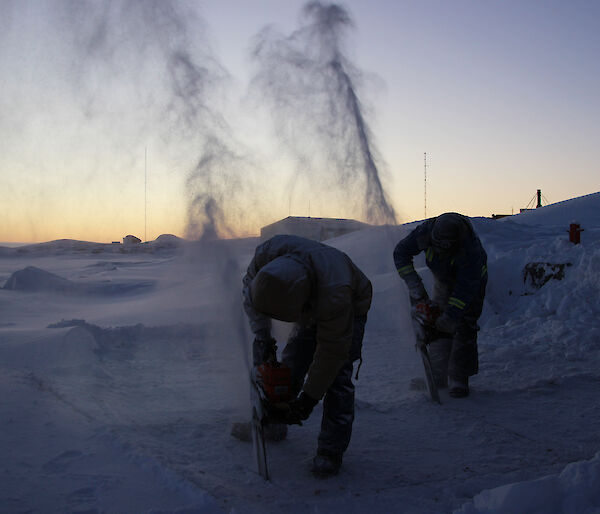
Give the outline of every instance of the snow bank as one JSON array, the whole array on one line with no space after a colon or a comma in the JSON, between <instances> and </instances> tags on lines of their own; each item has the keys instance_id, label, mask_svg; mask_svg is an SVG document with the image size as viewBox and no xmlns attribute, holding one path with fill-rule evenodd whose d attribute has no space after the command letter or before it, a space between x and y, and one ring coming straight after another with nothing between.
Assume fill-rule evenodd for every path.
<instances>
[{"instance_id":1,"label":"snow bank","mask_svg":"<svg viewBox=\"0 0 600 514\"><path fill-rule=\"evenodd\" d=\"M68 253L85 254L94 254L107 253L120 254L153 253L157 251L178 249L189 242L172 234L162 234L156 240L133 244L123 244L119 242L111 243L101 243L68 239L64 239L32 244L21 244L15 247L0 245L0 256L50 255L63 255Z\"/></svg>"},{"instance_id":2,"label":"snow bank","mask_svg":"<svg viewBox=\"0 0 600 514\"><path fill-rule=\"evenodd\" d=\"M66 294L89 295L114 295L118 296L133 292L140 292L146 290L154 285L154 281L124 281L108 283L88 282L84 283L74 282L42 269L33 266L29 266L13 273L6 282L3 289L30 293L35 292L42 292ZM102 267L106 270L106 264Z\"/></svg>"},{"instance_id":3,"label":"snow bank","mask_svg":"<svg viewBox=\"0 0 600 514\"><path fill-rule=\"evenodd\" d=\"M33 266L29 266L24 269L14 272L6 282L3 288L8 290L29 292L40 291L70 292L75 292L77 286L73 282L46 271Z\"/></svg>"},{"instance_id":4,"label":"snow bank","mask_svg":"<svg viewBox=\"0 0 600 514\"><path fill-rule=\"evenodd\" d=\"M560 474L547 476L536 480L510 484L489 490L484 490L471 501L453 514L574 514L600 514L600 451L592 460L568 464Z\"/></svg>"},{"instance_id":5,"label":"snow bank","mask_svg":"<svg viewBox=\"0 0 600 514\"><path fill-rule=\"evenodd\" d=\"M584 229L596 228L600 227L600 211L597 207L600 202L600 192L595 193L559 202L503 219L527 225L534 225L538 224L562 226L566 231L570 223L575 222L581 223Z\"/></svg>"},{"instance_id":6,"label":"snow bank","mask_svg":"<svg viewBox=\"0 0 600 514\"><path fill-rule=\"evenodd\" d=\"M481 320L481 373L489 387L496 389L523 387L541 380L553 380L582 370L593 371L600 356L600 327L597 321L600 317L600 232L590 230L580 245L570 244L565 229L552 225L558 214L553 209L547 225L542 222L547 218L537 215L538 226L532 227L511 221L474 220L488 254L488 268L489 280L484 311ZM552 273L544 278L549 280L539 287L534 287L526 275L526 268L533 263L538 263L540 269L552 270L562 268L563 273ZM582 199L573 200L581 213L600 211L600 195L590 195Z\"/></svg>"}]
</instances>

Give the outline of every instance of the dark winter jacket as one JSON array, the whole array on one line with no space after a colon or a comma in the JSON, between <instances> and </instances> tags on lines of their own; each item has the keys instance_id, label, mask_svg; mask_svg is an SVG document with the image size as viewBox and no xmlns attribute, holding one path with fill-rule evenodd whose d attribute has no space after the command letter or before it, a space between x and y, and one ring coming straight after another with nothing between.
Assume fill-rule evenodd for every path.
<instances>
[{"instance_id":1,"label":"dark winter jacket","mask_svg":"<svg viewBox=\"0 0 600 514\"><path fill-rule=\"evenodd\" d=\"M435 279L449 286L452 292L447 306L442 306L447 314L455 320L460 320L473 302L480 301L487 281L487 255L468 218L459 214L453 213L461 222L461 231L459 240L456 250L451 253L441 253L431 244L431 234L436 218L429 219L415 228L409 235L398 243L394 251L394 259L397 271L407 284L412 301L427 296L421 279L414 269L413 257L424 251L427 265L434 275Z\"/></svg>"},{"instance_id":2,"label":"dark winter jacket","mask_svg":"<svg viewBox=\"0 0 600 514\"><path fill-rule=\"evenodd\" d=\"M343 364L348 360L352 339L354 317L366 315L370 307L372 295L371 283L346 254L334 248L312 240L290 235L278 235L258 246L243 281L244 306L254 334L271 328L271 317L301 323L315 323L317 330L317 346L303 390L312 398L320 400L333 382ZM287 296L277 292L273 297L260 289L273 282L266 280L261 282L259 273L263 268L268 271L270 276L279 276L284 283L291 285ZM308 294L302 298L309 300L300 310L296 304L304 289L304 276L308 278ZM260 306L255 305L251 298L261 296Z\"/></svg>"}]
</instances>

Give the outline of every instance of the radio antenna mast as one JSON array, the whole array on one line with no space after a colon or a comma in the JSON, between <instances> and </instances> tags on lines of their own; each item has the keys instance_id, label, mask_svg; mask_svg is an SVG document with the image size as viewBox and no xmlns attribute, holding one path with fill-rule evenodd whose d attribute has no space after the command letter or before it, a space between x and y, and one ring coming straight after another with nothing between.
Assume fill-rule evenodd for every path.
<instances>
[{"instance_id":1,"label":"radio antenna mast","mask_svg":"<svg viewBox=\"0 0 600 514\"><path fill-rule=\"evenodd\" d=\"M427 217L427 154L425 151L424 156L424 214L425 220Z\"/></svg>"},{"instance_id":2,"label":"radio antenna mast","mask_svg":"<svg viewBox=\"0 0 600 514\"><path fill-rule=\"evenodd\" d=\"M144 169L145 173L144 180L144 241L147 241L147 147L145 147L145 162Z\"/></svg>"}]
</instances>

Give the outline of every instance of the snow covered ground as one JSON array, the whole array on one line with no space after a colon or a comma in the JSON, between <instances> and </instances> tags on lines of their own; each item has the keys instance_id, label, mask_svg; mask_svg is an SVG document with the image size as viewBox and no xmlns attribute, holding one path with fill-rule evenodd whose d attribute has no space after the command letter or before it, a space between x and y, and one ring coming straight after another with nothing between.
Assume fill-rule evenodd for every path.
<instances>
[{"instance_id":1,"label":"snow covered ground","mask_svg":"<svg viewBox=\"0 0 600 514\"><path fill-rule=\"evenodd\" d=\"M347 252L373 281L375 293L364 343L364 361L357 384L357 412L353 436L340 476L325 480L313 479L307 468L315 450L320 418L319 406L304 427L291 427L288 440L268 446L272 482L265 483L255 470L251 446L229 437L230 423L247 418L247 363L250 338L240 306L240 281L258 240L250 239L188 244L168 237L131 247L64 240L18 248L0 247L0 399L0 513L36 512L125 513L251 512L600 513L600 192L501 220L473 219L489 257L489 287L480 331L480 372L472 381L472 396L457 401L442 393L442 405L434 404L408 384L421 373L409 319L407 294L393 267L393 245L415 225L368 228L327 242ZM550 279L539 289L522 277L527 263L537 263ZM567 226L576 218L584 229L580 246L568 243ZM282 340L289 327L280 324L276 330Z\"/></svg>"}]
</instances>

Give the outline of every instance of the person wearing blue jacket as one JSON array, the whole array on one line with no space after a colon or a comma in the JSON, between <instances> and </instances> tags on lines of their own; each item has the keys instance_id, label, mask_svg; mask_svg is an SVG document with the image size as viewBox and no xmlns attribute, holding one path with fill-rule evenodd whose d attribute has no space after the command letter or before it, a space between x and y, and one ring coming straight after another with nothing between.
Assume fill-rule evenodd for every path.
<instances>
[{"instance_id":1,"label":"person wearing blue jacket","mask_svg":"<svg viewBox=\"0 0 600 514\"><path fill-rule=\"evenodd\" d=\"M477 321L482 311L487 281L487 255L469 219L461 214L450 212L428 219L417 227L396 245L393 255L398 274L406 283L413 309L419 304L425 304L430 311L440 313L434 321L438 337L428 345L436 382L439 387L449 387L449 394L454 397L466 397L469 393L468 378L478 372ZM433 295L430 299L421 279L414 267L413 258L422 252L426 253L425 260L434 277Z\"/></svg>"}]
</instances>

